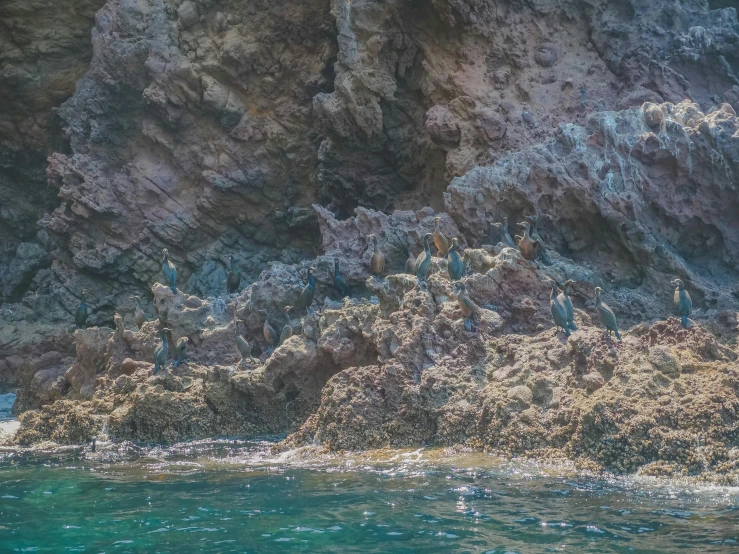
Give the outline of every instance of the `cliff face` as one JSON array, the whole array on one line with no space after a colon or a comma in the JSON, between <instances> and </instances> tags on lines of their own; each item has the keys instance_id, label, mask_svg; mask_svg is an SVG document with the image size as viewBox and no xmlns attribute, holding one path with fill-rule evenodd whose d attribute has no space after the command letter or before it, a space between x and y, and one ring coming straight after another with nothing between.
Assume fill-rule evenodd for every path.
<instances>
[{"instance_id":1,"label":"cliff face","mask_svg":"<svg viewBox=\"0 0 739 554\"><path fill-rule=\"evenodd\" d=\"M521 151L561 132L560 124L584 124L592 113L690 99L704 112L723 102L739 102L736 13L731 9L715 9L700 0L680 3L571 1L567 2L357 2L304 0L300 2L109 1L97 14L92 32L93 58L74 95L57 109L60 130L51 137L61 146L48 160L48 188L22 195L27 209L18 217L25 229L20 264L8 264L4 297L15 298L26 289L31 266L52 265L29 286L64 311L72 310L81 287L94 291L95 322L111 321L113 308L134 290L147 289L157 273L160 247L168 247L191 293L212 294L223 287L223 256L234 252L237 266L253 281L269 260L293 262L315 253L319 238L310 204L317 201L345 218L358 204L381 209L444 207L443 193L451 179L492 164L510 151ZM48 125L39 131L17 114L47 110L71 88L38 83L43 99L15 92L12 137L51 150ZM82 15L68 23L69 13L88 15L97 5L83 2L65 9L60 28L80 27ZM73 82L77 65L53 58L51 65ZM17 55L39 75L53 75L21 49ZM53 22L54 13L38 9L26 19ZM38 174L42 165L9 161L12 170L32 169ZM30 240L35 217L46 209L36 241ZM5 73L20 73L6 61Z\"/></svg>"},{"instance_id":2,"label":"cliff face","mask_svg":"<svg viewBox=\"0 0 739 554\"><path fill-rule=\"evenodd\" d=\"M394 271L404 267L406 242L416 254L438 211L445 232L480 253L469 259L476 272L488 272L500 236L491 223L509 217L511 236L524 216L538 214L538 233L547 249L538 271L583 282L604 287L626 326L662 317L670 310L669 279L679 276L688 283L697 309L713 315L735 308L738 296L739 180L739 25L735 9L702 0L676 2L583 0L508 2L433 0L370 2L344 1L110 0L103 5L78 0L52 6L5 2L2 14L0 68L6 83L0 90L0 123L3 127L0 220L1 231L0 381L6 386L22 383L21 407L46 407L75 388L65 376L80 344L71 332L72 313L85 287L92 310L88 324L111 327L116 310L132 324L131 294L142 294L146 316L161 315L150 285L159 279L161 248L167 247L179 271L179 290L202 297L223 294L226 256L233 253L248 298L265 293L264 305L275 318L300 288L295 266L317 258L321 283L329 284L332 259L338 257L358 296L395 296L367 279L366 233L377 232ZM327 378L354 366L377 365L366 352L349 349L342 361L314 353L323 373L309 388L318 392ZM550 325L543 305L533 327L525 318L527 306L510 302L515 321L495 331L505 334L537 334ZM319 393L270 428L295 428L319 403ZM259 336L261 321L253 305L245 318L251 336ZM293 280L289 294L273 282L288 267ZM150 352L132 349L131 360L145 361ZM215 360L201 359L206 377ZM388 305L401 311L402 297ZM318 295L337 297L329 288Z\"/></svg>"},{"instance_id":3,"label":"cliff face","mask_svg":"<svg viewBox=\"0 0 739 554\"><path fill-rule=\"evenodd\" d=\"M29 2L22 0L7 0L0 5L0 302L19 300L26 291L36 272L51 263L50 253L39 243L37 221L45 211L51 211L58 203L55 191L48 187L45 173L46 157L56 150L68 151L54 110L74 93L76 82L87 72L92 51L90 33L94 14L103 4L103 0L67 0L63 2Z\"/></svg>"}]
</instances>

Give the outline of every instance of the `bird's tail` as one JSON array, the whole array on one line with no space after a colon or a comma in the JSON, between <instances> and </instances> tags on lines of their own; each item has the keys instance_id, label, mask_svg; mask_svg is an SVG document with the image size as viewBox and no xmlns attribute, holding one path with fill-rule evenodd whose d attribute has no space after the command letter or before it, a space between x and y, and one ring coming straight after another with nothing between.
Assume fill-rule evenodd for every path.
<instances>
[{"instance_id":1,"label":"bird's tail","mask_svg":"<svg viewBox=\"0 0 739 554\"><path fill-rule=\"evenodd\" d=\"M622 340L620 334L618 330L616 330L618 329L614 330L616 336L619 341L621 341Z\"/></svg>"},{"instance_id":2,"label":"bird's tail","mask_svg":"<svg viewBox=\"0 0 739 554\"><path fill-rule=\"evenodd\" d=\"M567 327L565 327L565 331L566 337L570 337L571 335L570 329Z\"/></svg>"},{"instance_id":3,"label":"bird's tail","mask_svg":"<svg viewBox=\"0 0 739 554\"><path fill-rule=\"evenodd\" d=\"M688 324L688 321L687 316L682 316L681 319L681 323L683 327L687 328Z\"/></svg>"},{"instance_id":4,"label":"bird's tail","mask_svg":"<svg viewBox=\"0 0 739 554\"><path fill-rule=\"evenodd\" d=\"M574 331L578 330L577 326L572 321L568 323L570 324L569 325L570 329Z\"/></svg>"}]
</instances>

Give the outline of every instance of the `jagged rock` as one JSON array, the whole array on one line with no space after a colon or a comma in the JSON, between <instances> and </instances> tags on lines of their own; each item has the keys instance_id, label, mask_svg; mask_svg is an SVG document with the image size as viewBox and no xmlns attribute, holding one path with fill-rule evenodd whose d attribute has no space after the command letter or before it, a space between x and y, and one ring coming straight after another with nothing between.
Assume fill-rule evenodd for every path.
<instances>
[{"instance_id":1,"label":"jagged rock","mask_svg":"<svg viewBox=\"0 0 739 554\"><path fill-rule=\"evenodd\" d=\"M588 373L582 376L582 380L588 390L592 392L599 389L605 385L605 380L601 374L596 372Z\"/></svg>"},{"instance_id":2,"label":"jagged rock","mask_svg":"<svg viewBox=\"0 0 739 554\"><path fill-rule=\"evenodd\" d=\"M553 43L543 43L538 47L534 57L536 62L543 67L552 67L557 61L559 56L557 46Z\"/></svg>"},{"instance_id":3,"label":"jagged rock","mask_svg":"<svg viewBox=\"0 0 739 554\"><path fill-rule=\"evenodd\" d=\"M660 371L666 374L676 374L680 373L681 365L678 359L669 347L660 345L656 345L649 348L649 361Z\"/></svg>"},{"instance_id":4,"label":"jagged rock","mask_svg":"<svg viewBox=\"0 0 739 554\"><path fill-rule=\"evenodd\" d=\"M530 388L521 384L510 389L507 393L507 397L521 408L527 408L531 403L533 399L533 394Z\"/></svg>"},{"instance_id":5,"label":"jagged rock","mask_svg":"<svg viewBox=\"0 0 739 554\"><path fill-rule=\"evenodd\" d=\"M283 11L267 3L73 1L63 9L10 0L1 7L0 76L7 86L0 94L0 205L0 387L19 387L20 443L80 441L107 428L116 440L168 441L213 435L295 431L291 443L321 442L329 448L459 443L510 453L567 456L616 471L697 472L690 434L710 432L701 454L729 480L734 470L725 447L734 432L723 422L735 419L735 326L718 312L737 313L737 227L736 12L704 3L641 2L620 11L605 0L529 3L513 11L471 2L300 2ZM435 257L427 283L400 274L410 251L417 256L438 212L445 235L460 237L469 271L462 279L480 311L466 330L442 260ZM292 314L296 335L267 357L261 309L275 325L285 324L283 307L296 301L312 264L318 281L313 315ZM492 223L508 216L510 229L534 212L546 255L527 263L515 249L489 244ZM554 332L548 309L548 279L577 281L572 292L579 331L568 341ZM186 364L150 375L159 323L172 327L172 343L186 335L193 344ZM671 314L669 281L677 275L688 283L696 308L695 327L683 330ZM622 344L604 338L591 302L595 285L601 286L625 331ZM367 234L377 234L388 261L386 274L377 280L367 272ZM89 289L90 329L73 334L71 317L83 288ZM161 248L167 247L179 271L176 296L161 284ZM231 253L242 276L243 291L225 296L226 259ZM340 299L330 279L335 256L352 288L352 299ZM239 361L234 318L259 359ZM135 329L129 296L140 294L150 321ZM531 390L524 403L507 397L519 386ZM75 351L76 338L98 337ZM677 371L658 348L680 360ZM718 404L726 417L713 420Z\"/></svg>"},{"instance_id":6,"label":"jagged rock","mask_svg":"<svg viewBox=\"0 0 739 554\"><path fill-rule=\"evenodd\" d=\"M444 106L437 105L432 107L426 112L425 119L425 128L431 137L433 141L441 147L447 149L452 149L459 145L461 134L459 127L459 123L456 117L449 109Z\"/></svg>"}]
</instances>

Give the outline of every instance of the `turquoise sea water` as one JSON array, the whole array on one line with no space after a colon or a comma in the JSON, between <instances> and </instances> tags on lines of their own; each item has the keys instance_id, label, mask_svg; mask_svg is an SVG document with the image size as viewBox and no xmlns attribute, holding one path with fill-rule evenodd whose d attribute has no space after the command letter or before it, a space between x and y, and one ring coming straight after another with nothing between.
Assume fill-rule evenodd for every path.
<instances>
[{"instance_id":1,"label":"turquoise sea water","mask_svg":"<svg viewBox=\"0 0 739 554\"><path fill-rule=\"evenodd\" d=\"M0 452L0 552L180 553L281 552L493 552L497 553L584 552L739 552L739 489L704 486L646 478L612 479L592 478L564 469L505 461L479 454L450 453L443 450L381 451L359 455L326 457L305 449L276 455L270 453L269 443L220 440L184 444L166 448L141 449L130 445L99 445L96 454L75 449L43 453Z\"/></svg>"}]
</instances>

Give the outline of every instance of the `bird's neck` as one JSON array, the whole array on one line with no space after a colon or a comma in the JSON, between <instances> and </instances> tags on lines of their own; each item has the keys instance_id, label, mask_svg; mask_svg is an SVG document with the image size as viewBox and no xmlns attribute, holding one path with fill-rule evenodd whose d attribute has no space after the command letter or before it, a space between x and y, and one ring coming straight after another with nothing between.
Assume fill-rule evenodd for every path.
<instances>
[{"instance_id":1,"label":"bird's neck","mask_svg":"<svg viewBox=\"0 0 739 554\"><path fill-rule=\"evenodd\" d=\"M315 286L315 278L312 273L308 275L308 283L311 287Z\"/></svg>"},{"instance_id":2,"label":"bird's neck","mask_svg":"<svg viewBox=\"0 0 739 554\"><path fill-rule=\"evenodd\" d=\"M596 306L600 306L602 302L601 301L601 297L599 292L596 296L595 300Z\"/></svg>"},{"instance_id":3,"label":"bird's neck","mask_svg":"<svg viewBox=\"0 0 739 554\"><path fill-rule=\"evenodd\" d=\"M340 274L339 264L337 263L335 263L335 276L337 276L337 278Z\"/></svg>"},{"instance_id":4,"label":"bird's neck","mask_svg":"<svg viewBox=\"0 0 739 554\"><path fill-rule=\"evenodd\" d=\"M235 272L235 265L233 260L234 259L230 260L230 267L232 272Z\"/></svg>"},{"instance_id":5,"label":"bird's neck","mask_svg":"<svg viewBox=\"0 0 739 554\"><path fill-rule=\"evenodd\" d=\"M426 253L429 254L430 254L430 245L428 240L424 241L424 248Z\"/></svg>"}]
</instances>

